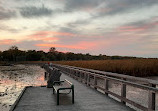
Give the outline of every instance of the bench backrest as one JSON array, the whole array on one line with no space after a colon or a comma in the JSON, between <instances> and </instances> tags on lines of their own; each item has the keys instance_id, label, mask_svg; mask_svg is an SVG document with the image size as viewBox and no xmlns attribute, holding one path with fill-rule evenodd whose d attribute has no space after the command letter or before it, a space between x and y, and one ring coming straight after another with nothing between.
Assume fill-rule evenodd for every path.
<instances>
[{"instance_id":1,"label":"bench backrest","mask_svg":"<svg viewBox=\"0 0 158 111\"><path fill-rule=\"evenodd\" d=\"M50 67L48 72L49 74L48 80L47 83L47 87L53 87L54 80L55 81L60 81L60 77L62 73L61 73L59 69Z\"/></svg>"}]
</instances>

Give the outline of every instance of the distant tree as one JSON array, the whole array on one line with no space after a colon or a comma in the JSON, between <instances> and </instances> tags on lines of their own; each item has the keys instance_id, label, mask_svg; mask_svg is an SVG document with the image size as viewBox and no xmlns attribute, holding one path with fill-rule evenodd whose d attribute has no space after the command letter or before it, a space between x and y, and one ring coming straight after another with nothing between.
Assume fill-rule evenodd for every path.
<instances>
[{"instance_id":1,"label":"distant tree","mask_svg":"<svg viewBox=\"0 0 158 111\"><path fill-rule=\"evenodd\" d=\"M16 61L17 56L22 55L24 54L21 52L25 52L20 50L19 50L17 46L11 46L8 50L4 51L3 52L2 54L3 60L10 61Z\"/></svg>"},{"instance_id":2,"label":"distant tree","mask_svg":"<svg viewBox=\"0 0 158 111\"><path fill-rule=\"evenodd\" d=\"M56 57L57 56L53 53L49 52L48 51L47 58L51 61L57 60Z\"/></svg>"},{"instance_id":3,"label":"distant tree","mask_svg":"<svg viewBox=\"0 0 158 111\"><path fill-rule=\"evenodd\" d=\"M56 48L55 47L51 47L49 50L49 52L53 52L52 53L56 52Z\"/></svg>"},{"instance_id":4,"label":"distant tree","mask_svg":"<svg viewBox=\"0 0 158 111\"><path fill-rule=\"evenodd\" d=\"M122 59L122 57L117 55L115 56L111 56L111 59L115 60L116 59Z\"/></svg>"},{"instance_id":5,"label":"distant tree","mask_svg":"<svg viewBox=\"0 0 158 111\"><path fill-rule=\"evenodd\" d=\"M43 61L48 60L46 57L46 56L45 52L40 50L41 51L37 51L38 57L39 60Z\"/></svg>"},{"instance_id":6,"label":"distant tree","mask_svg":"<svg viewBox=\"0 0 158 111\"><path fill-rule=\"evenodd\" d=\"M87 54L77 53L69 52L65 53L57 51L55 47L51 47L47 53L41 50L40 51L32 50L25 51L19 50L17 46L11 46L9 49L2 52L1 50L0 53L0 61L30 61L53 61L70 60L99 60L114 59L112 60L119 59L134 59L137 57L121 56L108 56L100 54L98 55L90 55L88 52Z\"/></svg>"},{"instance_id":7,"label":"distant tree","mask_svg":"<svg viewBox=\"0 0 158 111\"><path fill-rule=\"evenodd\" d=\"M67 60L76 60L75 54L71 52L67 52L66 54L67 58Z\"/></svg>"},{"instance_id":8,"label":"distant tree","mask_svg":"<svg viewBox=\"0 0 158 111\"><path fill-rule=\"evenodd\" d=\"M18 47L16 46L12 46L8 49L10 50L14 50L12 51L18 50Z\"/></svg>"},{"instance_id":9,"label":"distant tree","mask_svg":"<svg viewBox=\"0 0 158 111\"><path fill-rule=\"evenodd\" d=\"M2 55L2 51L0 51L0 60L1 62L3 58Z\"/></svg>"},{"instance_id":10,"label":"distant tree","mask_svg":"<svg viewBox=\"0 0 158 111\"><path fill-rule=\"evenodd\" d=\"M42 55L40 54L35 50L28 50L26 53L26 59L29 61L37 61L41 60Z\"/></svg>"}]
</instances>

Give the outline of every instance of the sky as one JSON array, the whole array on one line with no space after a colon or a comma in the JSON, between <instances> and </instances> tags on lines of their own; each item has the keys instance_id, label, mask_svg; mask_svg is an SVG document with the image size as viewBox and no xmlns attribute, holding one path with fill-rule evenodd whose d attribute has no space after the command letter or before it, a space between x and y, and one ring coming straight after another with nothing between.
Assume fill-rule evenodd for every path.
<instances>
[{"instance_id":1,"label":"sky","mask_svg":"<svg viewBox=\"0 0 158 111\"><path fill-rule=\"evenodd\" d=\"M133 56L140 57L146 57L157 58L158 56L158 0L0 0L0 50L3 51L8 49L15 44L20 50L39 50L48 51L50 47L55 47L58 51L65 52L84 53L88 53L94 55L104 54L107 55Z\"/></svg>"}]
</instances>

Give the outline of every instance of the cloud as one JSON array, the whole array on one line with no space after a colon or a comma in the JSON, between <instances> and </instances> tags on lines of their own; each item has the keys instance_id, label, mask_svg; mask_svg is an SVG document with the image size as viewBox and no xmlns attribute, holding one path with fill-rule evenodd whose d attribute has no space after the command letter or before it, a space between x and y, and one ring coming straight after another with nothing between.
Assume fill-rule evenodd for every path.
<instances>
[{"instance_id":1,"label":"cloud","mask_svg":"<svg viewBox=\"0 0 158 111\"><path fill-rule=\"evenodd\" d=\"M11 33L16 33L20 31L20 30L7 26L6 26L2 24L0 24L0 31L7 31Z\"/></svg>"},{"instance_id":2,"label":"cloud","mask_svg":"<svg viewBox=\"0 0 158 111\"><path fill-rule=\"evenodd\" d=\"M15 41L17 40L11 39L2 39L4 40L0 40L0 45L10 45L17 42Z\"/></svg>"},{"instance_id":3,"label":"cloud","mask_svg":"<svg viewBox=\"0 0 158 111\"><path fill-rule=\"evenodd\" d=\"M73 34L79 33L79 30L74 29L76 28L69 27L71 28L67 27L60 27L59 31L61 32L65 32Z\"/></svg>"},{"instance_id":4,"label":"cloud","mask_svg":"<svg viewBox=\"0 0 158 111\"><path fill-rule=\"evenodd\" d=\"M81 49L81 50L85 49L85 48L81 46L69 45L55 44L36 44L36 46L43 47L48 47L48 48L52 47L63 48L76 49Z\"/></svg>"},{"instance_id":5,"label":"cloud","mask_svg":"<svg viewBox=\"0 0 158 111\"><path fill-rule=\"evenodd\" d=\"M68 44L70 45L58 44L51 44L45 43L47 44L36 44L36 46L41 47L50 48L51 47L62 48L75 49L84 50L89 49L93 47L95 47L96 43L95 45L95 42L84 42L86 41L82 42L83 41L79 42L76 44L70 44L72 45Z\"/></svg>"},{"instance_id":6,"label":"cloud","mask_svg":"<svg viewBox=\"0 0 158 111\"><path fill-rule=\"evenodd\" d=\"M29 35L29 36L34 37L40 36L41 37L54 36L74 36L74 34L72 33L66 32L62 32L48 31L41 31L39 32L38 32L34 34Z\"/></svg>"},{"instance_id":7,"label":"cloud","mask_svg":"<svg viewBox=\"0 0 158 111\"><path fill-rule=\"evenodd\" d=\"M140 9L145 7L148 8L154 5L158 4L158 1L156 0L116 0L118 1L114 0L106 0L102 5L102 6L97 8L98 12L97 12L94 14L92 15L95 17L109 16L110 14L110 16L123 13L129 13L131 11Z\"/></svg>"},{"instance_id":8,"label":"cloud","mask_svg":"<svg viewBox=\"0 0 158 111\"><path fill-rule=\"evenodd\" d=\"M75 28L76 28L83 25L89 24L91 21L90 17L89 19L83 20L76 20L78 21L68 23L67 25L72 28L72 27Z\"/></svg>"},{"instance_id":9,"label":"cloud","mask_svg":"<svg viewBox=\"0 0 158 111\"><path fill-rule=\"evenodd\" d=\"M24 7L20 8L20 13L23 17L28 18L37 17L46 16L50 16L51 15L53 11L51 9L44 7L44 5L41 7L32 6Z\"/></svg>"},{"instance_id":10,"label":"cloud","mask_svg":"<svg viewBox=\"0 0 158 111\"><path fill-rule=\"evenodd\" d=\"M154 17L154 20L153 18L145 21L140 21L129 23L125 25L119 27L118 30L124 32L143 32L141 31L145 32L148 31L148 33L151 29L152 30L158 26L158 19Z\"/></svg>"},{"instance_id":11,"label":"cloud","mask_svg":"<svg viewBox=\"0 0 158 111\"><path fill-rule=\"evenodd\" d=\"M37 41L50 42L55 42L59 40L57 37L53 37L41 36L31 36L27 38L29 39L27 40L33 41Z\"/></svg>"},{"instance_id":12,"label":"cloud","mask_svg":"<svg viewBox=\"0 0 158 111\"><path fill-rule=\"evenodd\" d=\"M16 17L16 12L12 10L8 9L4 9L4 8L0 6L0 20L6 20Z\"/></svg>"},{"instance_id":13,"label":"cloud","mask_svg":"<svg viewBox=\"0 0 158 111\"><path fill-rule=\"evenodd\" d=\"M65 5L65 9L63 10L72 11L85 10L83 11L87 10L87 11L92 9L100 4L103 0L67 0L67 1Z\"/></svg>"}]
</instances>

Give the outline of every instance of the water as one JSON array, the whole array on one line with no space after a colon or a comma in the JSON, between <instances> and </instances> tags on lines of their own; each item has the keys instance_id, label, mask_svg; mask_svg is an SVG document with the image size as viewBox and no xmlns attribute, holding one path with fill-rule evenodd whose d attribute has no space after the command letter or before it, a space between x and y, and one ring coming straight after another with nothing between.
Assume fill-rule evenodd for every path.
<instances>
[{"instance_id":1,"label":"water","mask_svg":"<svg viewBox=\"0 0 158 111\"><path fill-rule=\"evenodd\" d=\"M11 106L15 101L21 92L24 88L26 86L37 86L46 85L46 82L44 80L44 69L40 68L39 66L31 65L17 65L13 66L0 66L0 109L2 109L2 111L9 111L9 110Z\"/></svg>"}]
</instances>

